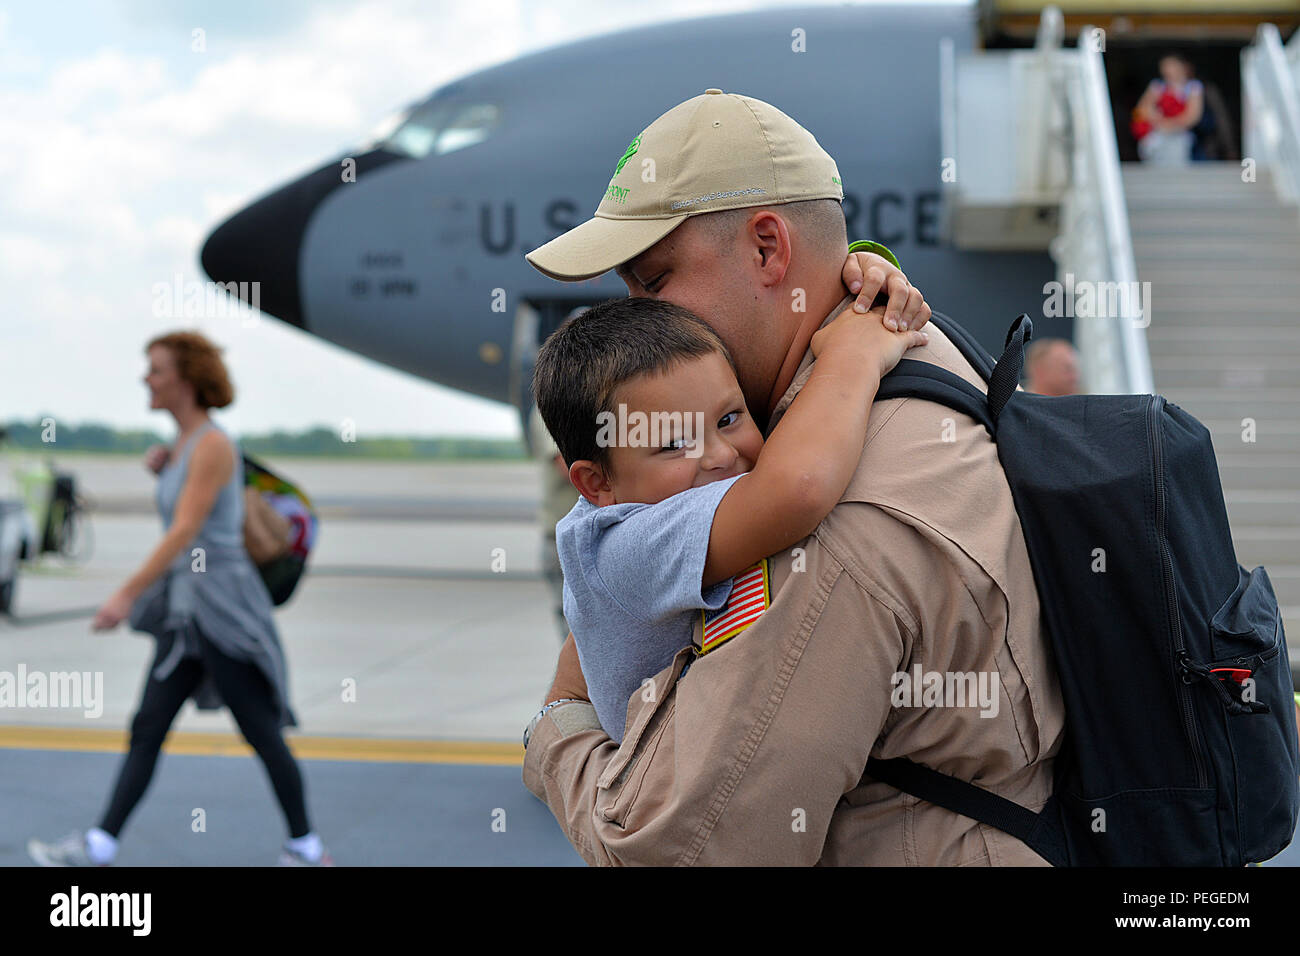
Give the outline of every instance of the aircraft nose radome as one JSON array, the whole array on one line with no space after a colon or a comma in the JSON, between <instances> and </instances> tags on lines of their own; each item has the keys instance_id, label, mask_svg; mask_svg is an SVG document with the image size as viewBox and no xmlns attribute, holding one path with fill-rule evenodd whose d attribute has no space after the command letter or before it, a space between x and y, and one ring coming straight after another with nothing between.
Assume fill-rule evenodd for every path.
<instances>
[{"instance_id":1,"label":"aircraft nose radome","mask_svg":"<svg viewBox=\"0 0 1300 956\"><path fill-rule=\"evenodd\" d=\"M299 274L299 260L307 225L325 197L344 183L338 163L331 163L273 192L237 213L217 228L205 242L200 254L200 263L205 273L214 281L224 283L259 283L260 307L262 311L310 332L303 313ZM402 158L395 154L376 150L356 157L356 170L358 174ZM251 285L240 285L240 290L251 289Z\"/></svg>"},{"instance_id":2,"label":"aircraft nose radome","mask_svg":"<svg viewBox=\"0 0 1300 956\"><path fill-rule=\"evenodd\" d=\"M237 213L214 231L204 244L200 256L201 267L212 280L222 283L259 283L260 307L263 311L293 325L304 328L298 279L298 260L303 228L293 228L286 206L281 197L282 190Z\"/></svg>"}]
</instances>

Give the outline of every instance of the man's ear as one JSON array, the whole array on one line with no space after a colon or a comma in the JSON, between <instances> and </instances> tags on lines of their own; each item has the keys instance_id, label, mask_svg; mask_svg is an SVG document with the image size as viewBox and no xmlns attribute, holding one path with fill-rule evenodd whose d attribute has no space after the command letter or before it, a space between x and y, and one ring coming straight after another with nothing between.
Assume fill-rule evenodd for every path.
<instances>
[{"instance_id":1,"label":"man's ear","mask_svg":"<svg viewBox=\"0 0 1300 956\"><path fill-rule=\"evenodd\" d=\"M601 507L616 503L612 484L603 470L591 460L577 460L569 467L569 479L576 490L593 505Z\"/></svg>"},{"instance_id":2,"label":"man's ear","mask_svg":"<svg viewBox=\"0 0 1300 956\"><path fill-rule=\"evenodd\" d=\"M762 210L750 218L747 224L745 237L747 245L753 252L763 285L773 287L781 284L791 264L792 252L789 228L783 218L771 210Z\"/></svg>"}]
</instances>

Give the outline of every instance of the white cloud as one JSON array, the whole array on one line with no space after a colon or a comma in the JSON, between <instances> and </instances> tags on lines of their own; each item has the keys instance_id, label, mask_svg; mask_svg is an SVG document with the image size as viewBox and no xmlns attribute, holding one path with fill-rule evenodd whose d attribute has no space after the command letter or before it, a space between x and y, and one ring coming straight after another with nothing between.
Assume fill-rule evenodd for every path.
<instances>
[{"instance_id":1,"label":"white cloud","mask_svg":"<svg viewBox=\"0 0 1300 956\"><path fill-rule=\"evenodd\" d=\"M149 337L184 321L155 319L150 312L152 286L177 274L198 280L197 249L211 226L262 192L354 142L384 114L470 67L487 49L504 59L518 41L511 31L486 27L517 19L515 4L482 5L454 15L432 17L416 4L369 4L345 10L325 8L288 36L246 38L212 30L205 54L178 45L167 56L102 48L77 58L48 61L36 84L0 91L0 279L7 291L0 369L3 415L49 409L67 420L94 418L166 427L147 415L136 387L140 348ZM514 432L513 413L501 407L391 373L269 320L249 329L216 322L204 324L207 332L230 348L249 403L235 418L249 428L298 427L345 416L388 421L394 430ZM0 15L0 52L16 48L10 21ZM475 35L488 41L476 50L465 38ZM355 393L338 388L340 380L356 383Z\"/></svg>"},{"instance_id":2,"label":"white cloud","mask_svg":"<svg viewBox=\"0 0 1300 956\"><path fill-rule=\"evenodd\" d=\"M38 279L52 279L63 274L65 265L61 248L53 242L30 237L22 238L0 235L0 260L13 274Z\"/></svg>"},{"instance_id":3,"label":"white cloud","mask_svg":"<svg viewBox=\"0 0 1300 956\"><path fill-rule=\"evenodd\" d=\"M165 84L165 72L162 60L157 57L129 57L114 49L102 49L91 57L63 64L53 74L43 99L45 107L63 113L93 105L97 93L111 105L121 101L132 102L157 93Z\"/></svg>"},{"instance_id":4,"label":"white cloud","mask_svg":"<svg viewBox=\"0 0 1300 956\"><path fill-rule=\"evenodd\" d=\"M4 10L0 10L0 76L11 77L33 75L40 73L43 61L40 57L24 47L12 34L11 15Z\"/></svg>"},{"instance_id":5,"label":"white cloud","mask_svg":"<svg viewBox=\"0 0 1300 956\"><path fill-rule=\"evenodd\" d=\"M460 75L542 45L679 15L716 11L701 0L668 0L653 7L565 2L540 7L520 0L445 3L373 2L303 8L306 16L294 26L280 19L270 34L233 30L230 21L208 24L206 52L191 52L188 12L160 27L152 18L120 19L112 36L125 38L71 55L54 16L47 36L17 36L12 17L0 11L0 77L24 76L0 87L0 282L6 290L0 345L0 417L49 409L72 421L97 418L123 424L166 426L146 413L137 380L143 342L166 327L149 312L152 285L179 275L201 280L196 259L201 238L221 219L271 188L357 145L381 118ZM269 319L250 329L213 322L207 330L229 347L249 403L234 416L243 428L297 427L349 417L385 423L391 431L517 433L514 411L384 370ZM730 10L745 0L723 0Z\"/></svg>"}]
</instances>

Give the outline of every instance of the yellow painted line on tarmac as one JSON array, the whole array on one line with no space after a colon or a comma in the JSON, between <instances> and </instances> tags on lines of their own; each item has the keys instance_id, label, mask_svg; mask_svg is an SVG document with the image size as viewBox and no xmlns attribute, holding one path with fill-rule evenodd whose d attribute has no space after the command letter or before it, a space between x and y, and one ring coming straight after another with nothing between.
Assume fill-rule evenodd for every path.
<instances>
[{"instance_id":1,"label":"yellow painted line on tarmac","mask_svg":"<svg viewBox=\"0 0 1300 956\"><path fill-rule=\"evenodd\" d=\"M522 744L485 741L455 741L357 737L288 736L286 740L295 756L301 759L498 766L521 766L524 758ZM129 732L121 730L16 725L0 726L0 749L24 749L124 753L128 746ZM253 752L240 735L224 733L171 732L163 747L165 753L200 756L252 756Z\"/></svg>"}]
</instances>

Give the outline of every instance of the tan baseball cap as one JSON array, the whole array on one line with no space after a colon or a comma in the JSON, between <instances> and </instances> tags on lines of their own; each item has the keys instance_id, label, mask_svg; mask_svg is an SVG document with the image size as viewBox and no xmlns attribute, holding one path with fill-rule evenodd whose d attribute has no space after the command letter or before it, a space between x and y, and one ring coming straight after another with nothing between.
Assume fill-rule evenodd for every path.
<instances>
[{"instance_id":1,"label":"tan baseball cap","mask_svg":"<svg viewBox=\"0 0 1300 956\"><path fill-rule=\"evenodd\" d=\"M567 282L593 278L646 251L690 216L730 209L827 198L843 201L843 188L836 164L808 131L771 104L746 96L711 89L665 112L631 142L619 161L594 217L526 255L527 260L542 273Z\"/></svg>"}]
</instances>

